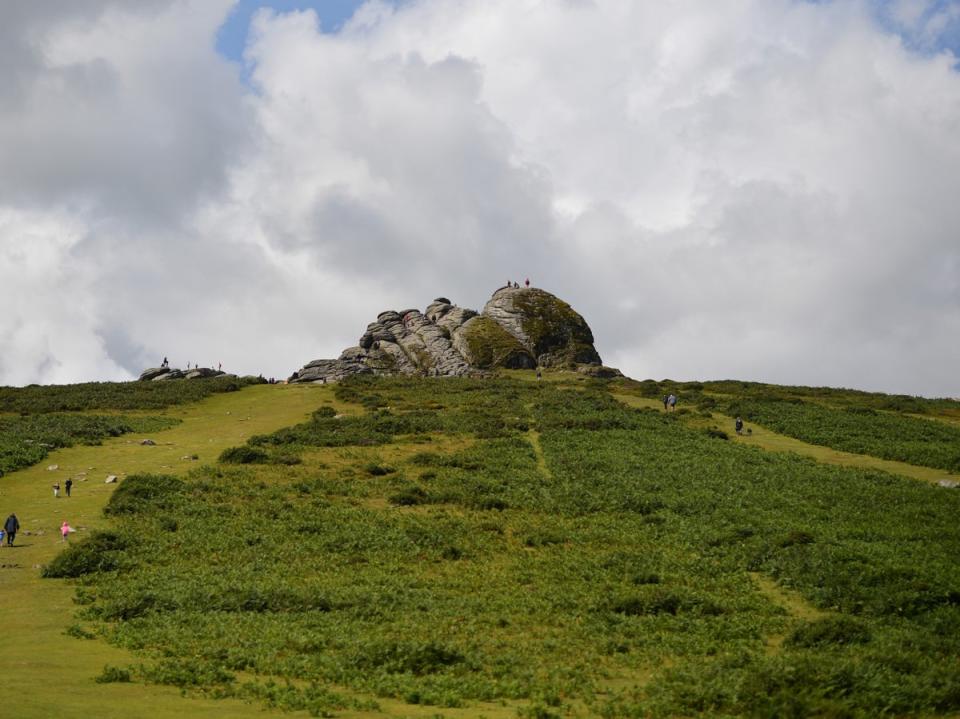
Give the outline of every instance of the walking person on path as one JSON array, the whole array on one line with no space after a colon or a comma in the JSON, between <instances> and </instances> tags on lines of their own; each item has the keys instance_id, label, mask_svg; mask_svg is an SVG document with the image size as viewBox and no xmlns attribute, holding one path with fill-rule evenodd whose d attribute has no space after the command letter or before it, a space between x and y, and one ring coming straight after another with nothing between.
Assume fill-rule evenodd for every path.
<instances>
[{"instance_id":1,"label":"walking person on path","mask_svg":"<svg viewBox=\"0 0 960 719\"><path fill-rule=\"evenodd\" d=\"M668 410L669 397L666 395L664 395L662 400L665 412L666 411Z\"/></svg>"},{"instance_id":2,"label":"walking person on path","mask_svg":"<svg viewBox=\"0 0 960 719\"><path fill-rule=\"evenodd\" d=\"M7 545L12 546L14 542L16 533L20 530L20 523L14 512L6 520L4 524L4 529L7 536Z\"/></svg>"},{"instance_id":3,"label":"walking person on path","mask_svg":"<svg viewBox=\"0 0 960 719\"><path fill-rule=\"evenodd\" d=\"M677 401L677 396L671 393L668 397L668 403L671 410L675 410Z\"/></svg>"},{"instance_id":4,"label":"walking person on path","mask_svg":"<svg viewBox=\"0 0 960 719\"><path fill-rule=\"evenodd\" d=\"M741 435L743 428L743 422L740 416L737 416L735 422L735 430L737 435Z\"/></svg>"},{"instance_id":5,"label":"walking person on path","mask_svg":"<svg viewBox=\"0 0 960 719\"><path fill-rule=\"evenodd\" d=\"M71 478L68 478L64 484L65 493L68 498L71 496L71 490L73 482Z\"/></svg>"}]
</instances>

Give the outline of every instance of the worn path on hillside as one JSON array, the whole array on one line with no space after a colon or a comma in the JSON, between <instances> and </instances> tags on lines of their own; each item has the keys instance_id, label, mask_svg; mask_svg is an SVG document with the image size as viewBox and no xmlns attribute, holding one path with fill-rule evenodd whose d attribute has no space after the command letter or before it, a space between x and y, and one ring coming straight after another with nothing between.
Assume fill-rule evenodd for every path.
<instances>
[{"instance_id":1,"label":"worn path on hillside","mask_svg":"<svg viewBox=\"0 0 960 719\"><path fill-rule=\"evenodd\" d=\"M182 699L177 688L121 683L98 684L93 681L106 665L127 666L139 659L101 640L85 640L64 635L64 630L75 622L74 586L66 581L40 579L40 568L62 549L58 528L63 520L82 530L73 536L77 542L88 530L107 525L101 512L115 485L103 483L108 474L123 476L138 472L184 473L199 463L189 458L196 453L201 463L213 463L224 448L244 443L248 437L298 423L333 395L331 390L317 386L260 386L212 397L199 403L150 412L182 419L177 427L150 435L156 446L140 446L142 436L128 435L106 441L102 446L81 446L55 451L42 463L0 478L0 511L4 518L12 511L20 518L21 528L14 547L0 547L0 619L4 648L0 655L0 703L18 718L75 717L106 719L208 717L264 717L263 707L232 700ZM74 476L73 497L54 499L50 485ZM75 479L82 472L86 472L86 481Z\"/></svg>"},{"instance_id":2,"label":"worn path on hillside","mask_svg":"<svg viewBox=\"0 0 960 719\"><path fill-rule=\"evenodd\" d=\"M934 484L943 479L958 479L958 475L953 475L943 470L837 450L825 446L810 444L788 436L777 433L753 422L747 424L752 433L738 436L733 432L733 419L725 416L707 421L696 415L684 415L692 425L717 426L729 434L731 440L775 452L791 452L809 457L823 463L879 470ZM662 401L621 393L612 393L613 398L630 406L662 410Z\"/></svg>"}]
</instances>

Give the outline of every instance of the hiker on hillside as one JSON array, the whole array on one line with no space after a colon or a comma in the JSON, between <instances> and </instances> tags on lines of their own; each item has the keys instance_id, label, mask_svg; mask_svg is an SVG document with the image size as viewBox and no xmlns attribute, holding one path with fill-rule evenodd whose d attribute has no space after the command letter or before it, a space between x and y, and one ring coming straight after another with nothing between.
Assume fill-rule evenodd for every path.
<instances>
[{"instance_id":1,"label":"hiker on hillside","mask_svg":"<svg viewBox=\"0 0 960 719\"><path fill-rule=\"evenodd\" d=\"M669 398L667 395L664 395L662 400L665 412L666 411L668 410Z\"/></svg>"},{"instance_id":2,"label":"hiker on hillside","mask_svg":"<svg viewBox=\"0 0 960 719\"><path fill-rule=\"evenodd\" d=\"M530 282L529 278L526 278L525 281L525 287L528 288L530 287Z\"/></svg>"},{"instance_id":3,"label":"hiker on hillside","mask_svg":"<svg viewBox=\"0 0 960 719\"><path fill-rule=\"evenodd\" d=\"M168 367L169 364L168 359L165 355L161 364L161 367Z\"/></svg>"},{"instance_id":4,"label":"hiker on hillside","mask_svg":"<svg viewBox=\"0 0 960 719\"><path fill-rule=\"evenodd\" d=\"M53 493L54 497L57 498L59 497L60 486L59 482L57 482L52 485Z\"/></svg>"},{"instance_id":5,"label":"hiker on hillside","mask_svg":"<svg viewBox=\"0 0 960 719\"><path fill-rule=\"evenodd\" d=\"M71 490L73 482L71 478L68 478L65 482L64 487L66 495L69 498L71 495Z\"/></svg>"},{"instance_id":6,"label":"hiker on hillside","mask_svg":"<svg viewBox=\"0 0 960 719\"><path fill-rule=\"evenodd\" d=\"M62 542L67 542L69 533L70 533L71 529L67 521L64 521L61 526L60 531L61 529Z\"/></svg>"},{"instance_id":7,"label":"hiker on hillside","mask_svg":"<svg viewBox=\"0 0 960 719\"><path fill-rule=\"evenodd\" d=\"M676 395L671 393L668 397L668 404L671 411L675 410L677 401Z\"/></svg>"},{"instance_id":8,"label":"hiker on hillside","mask_svg":"<svg viewBox=\"0 0 960 719\"><path fill-rule=\"evenodd\" d=\"M737 435L741 435L742 433L744 423L743 422L740 416L737 416L735 422L735 430Z\"/></svg>"},{"instance_id":9,"label":"hiker on hillside","mask_svg":"<svg viewBox=\"0 0 960 719\"><path fill-rule=\"evenodd\" d=\"M20 528L20 524L15 514L13 512L6 520L4 524L4 529L7 536L7 545L12 547L16 534Z\"/></svg>"},{"instance_id":10,"label":"hiker on hillside","mask_svg":"<svg viewBox=\"0 0 960 719\"><path fill-rule=\"evenodd\" d=\"M536 371L536 378L539 382L542 378L542 374L540 369L538 368Z\"/></svg>"}]
</instances>

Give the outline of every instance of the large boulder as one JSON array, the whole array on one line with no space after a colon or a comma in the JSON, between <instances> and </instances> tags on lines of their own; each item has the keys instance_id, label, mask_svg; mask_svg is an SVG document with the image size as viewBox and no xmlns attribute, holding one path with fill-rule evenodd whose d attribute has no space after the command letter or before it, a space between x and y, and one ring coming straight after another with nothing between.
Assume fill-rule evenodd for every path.
<instances>
[{"instance_id":1,"label":"large boulder","mask_svg":"<svg viewBox=\"0 0 960 719\"><path fill-rule=\"evenodd\" d=\"M139 381L150 381L167 374L171 371L169 367L158 367L156 368L149 368L144 370L139 377Z\"/></svg>"},{"instance_id":2,"label":"large boulder","mask_svg":"<svg viewBox=\"0 0 960 719\"><path fill-rule=\"evenodd\" d=\"M533 288L522 288L518 289L505 287L495 292L484 308L482 314L493 319L519 341L536 359L537 366L572 368L580 364L601 365L601 360L593 345L593 335L585 320L565 302L545 291Z\"/></svg>"},{"instance_id":3,"label":"large boulder","mask_svg":"<svg viewBox=\"0 0 960 719\"><path fill-rule=\"evenodd\" d=\"M599 370L602 362L593 345L592 332L582 317L565 302L541 289L504 287L495 292L481 313L454 305L448 298L438 297L421 312L417 309L389 310L382 312L367 327L355 347L347 348L338 359L320 359L310 362L290 377L290 382L335 382L356 373L440 376L464 376L501 368L576 367L585 365L599 368L590 374L605 377L609 372Z\"/></svg>"}]
</instances>

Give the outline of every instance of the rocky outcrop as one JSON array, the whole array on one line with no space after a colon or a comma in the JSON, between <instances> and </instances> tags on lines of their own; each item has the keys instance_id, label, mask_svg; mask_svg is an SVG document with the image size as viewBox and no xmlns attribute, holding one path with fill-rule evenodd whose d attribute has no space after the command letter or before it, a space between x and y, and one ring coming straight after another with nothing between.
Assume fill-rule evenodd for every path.
<instances>
[{"instance_id":1,"label":"rocky outcrop","mask_svg":"<svg viewBox=\"0 0 960 719\"><path fill-rule=\"evenodd\" d=\"M481 313L454 305L445 297L436 298L422 313L417 309L381 312L367 327L356 346L345 349L338 359L321 359L310 362L290 377L290 382L334 382L355 374L390 374L436 376L461 376L481 373L499 368L576 367L583 365L597 368L591 374L595 376L619 375L618 371L602 367L600 358L593 345L592 332L582 317L566 303L549 293L539 289L503 287L495 292Z\"/></svg>"},{"instance_id":2,"label":"rocky outcrop","mask_svg":"<svg viewBox=\"0 0 960 719\"><path fill-rule=\"evenodd\" d=\"M144 370L139 377L139 381L163 381L177 379L194 379L212 377L224 376L227 374L222 371L209 368L193 368L185 371L180 369L168 367L159 367Z\"/></svg>"},{"instance_id":3,"label":"rocky outcrop","mask_svg":"<svg viewBox=\"0 0 960 719\"><path fill-rule=\"evenodd\" d=\"M487 303L482 314L491 318L517 339L520 344L535 357L537 366L548 367L570 367L578 364L601 365L601 360L593 345L592 331L582 317L565 302L547 292L537 289L515 289L506 287L497 291Z\"/></svg>"}]
</instances>

